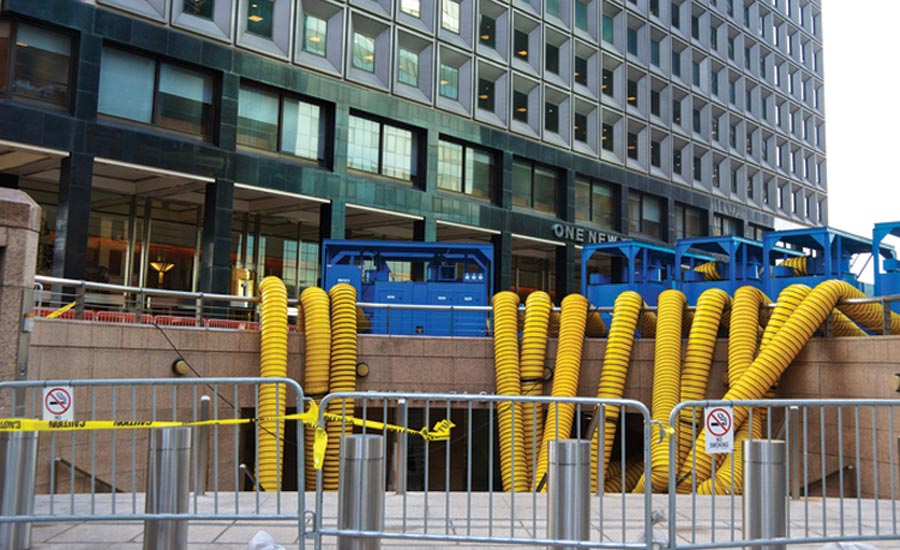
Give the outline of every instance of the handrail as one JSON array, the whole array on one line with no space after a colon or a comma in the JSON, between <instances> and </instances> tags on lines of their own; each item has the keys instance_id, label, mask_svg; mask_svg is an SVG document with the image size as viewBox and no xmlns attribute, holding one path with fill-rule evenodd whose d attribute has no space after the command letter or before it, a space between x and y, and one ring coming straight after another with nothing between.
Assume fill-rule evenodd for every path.
<instances>
[{"instance_id":1,"label":"handrail","mask_svg":"<svg viewBox=\"0 0 900 550\"><path fill-rule=\"evenodd\" d=\"M88 471L81 468L63 457L55 457L52 467L55 469L51 479L54 480L58 479L58 470L61 465L69 467L73 472L83 477L90 479L93 484L98 484L108 489L113 493L123 493L125 492L112 484L95 475ZM56 494L55 487L51 487L51 494Z\"/></svg>"}]
</instances>

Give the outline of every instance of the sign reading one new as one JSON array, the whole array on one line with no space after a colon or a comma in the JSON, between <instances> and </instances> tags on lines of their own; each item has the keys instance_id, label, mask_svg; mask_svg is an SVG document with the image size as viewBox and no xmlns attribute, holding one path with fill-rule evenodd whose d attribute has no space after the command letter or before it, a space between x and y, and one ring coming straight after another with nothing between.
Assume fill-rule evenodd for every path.
<instances>
[{"instance_id":1,"label":"sign reading one new","mask_svg":"<svg viewBox=\"0 0 900 550\"><path fill-rule=\"evenodd\" d=\"M563 223L554 223L551 227L553 233L556 238L578 243L594 243L615 242L621 240L619 236L600 231Z\"/></svg>"}]
</instances>

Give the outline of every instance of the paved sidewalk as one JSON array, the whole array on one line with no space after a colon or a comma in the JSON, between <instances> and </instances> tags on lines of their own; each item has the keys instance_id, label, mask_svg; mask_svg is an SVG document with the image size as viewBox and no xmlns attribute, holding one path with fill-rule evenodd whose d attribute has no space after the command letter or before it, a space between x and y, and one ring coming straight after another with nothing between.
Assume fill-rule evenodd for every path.
<instances>
[{"instance_id":1,"label":"paved sidewalk","mask_svg":"<svg viewBox=\"0 0 900 550\"><path fill-rule=\"evenodd\" d=\"M443 493L396 495L388 492L385 500L386 532L425 534L444 537L541 538L546 536L546 496L519 493L515 499L503 493ZM244 493L225 493L218 496L191 497L191 513L209 516L218 513L284 515L282 520L259 519L220 521L206 518L190 520L188 535L189 550L246 550L248 542L259 529L271 534L277 543L287 548L299 548L299 521L290 511L297 511L297 493L266 494ZM814 537L839 534L843 524L844 533L893 534L893 540L866 543L880 549L900 549L900 534L896 520L900 512L897 501L847 500L811 498L791 502L789 532L790 537ZM143 522L123 518L119 520L35 523L32 530L33 548L37 550L73 550L142 549ZM676 535L680 544L741 540L741 498L679 495L677 499ZM613 545L636 542L642 534L644 503L641 495L606 495L603 499L593 498L591 514L592 540ZM114 503L117 515L143 511L143 494L96 495L92 504L90 495L79 495L54 498L53 509L54 514L110 515ZM483 542L466 543L450 540L435 541L384 539L382 548L447 548L492 546ZM336 494L325 494L323 522L326 530L336 528ZM49 497L38 495L35 514L48 515L51 511ZM668 510L668 495L654 495L652 510ZM788 545L791 550L821 550L826 544L821 543ZM323 549L337 548L334 536L323 536ZM667 536L668 524L662 523L655 527L655 536ZM305 509L311 510L315 507L314 493L306 494ZM532 544L503 544L501 548L535 548Z\"/></svg>"}]
</instances>

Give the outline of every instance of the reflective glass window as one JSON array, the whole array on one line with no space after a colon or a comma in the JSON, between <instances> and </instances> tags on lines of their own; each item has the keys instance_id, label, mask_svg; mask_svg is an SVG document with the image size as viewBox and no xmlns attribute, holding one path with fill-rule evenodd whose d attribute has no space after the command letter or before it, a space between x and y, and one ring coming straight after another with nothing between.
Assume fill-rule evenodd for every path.
<instances>
[{"instance_id":1,"label":"reflective glass window","mask_svg":"<svg viewBox=\"0 0 900 550\"><path fill-rule=\"evenodd\" d=\"M415 87L418 85L418 54L414 52L401 47L398 52L398 81L405 84Z\"/></svg>"},{"instance_id":2,"label":"reflective glass window","mask_svg":"<svg viewBox=\"0 0 900 550\"><path fill-rule=\"evenodd\" d=\"M459 93L459 69L455 67L444 64L440 64L440 72L439 91L440 95L457 101Z\"/></svg>"},{"instance_id":3,"label":"reflective glass window","mask_svg":"<svg viewBox=\"0 0 900 550\"><path fill-rule=\"evenodd\" d=\"M36 101L63 107L67 104L70 73L71 40L68 36L26 24L19 24L16 29L16 38L12 84L12 95L18 98Z\"/></svg>"},{"instance_id":4,"label":"reflective glass window","mask_svg":"<svg viewBox=\"0 0 900 550\"><path fill-rule=\"evenodd\" d=\"M145 123L152 123L156 64L153 59L130 54L116 49L104 48L101 64L98 109L98 113Z\"/></svg>"},{"instance_id":5,"label":"reflective glass window","mask_svg":"<svg viewBox=\"0 0 900 550\"><path fill-rule=\"evenodd\" d=\"M378 173L379 167L379 154L380 126L377 122L354 116L349 116L349 125L347 161L348 168L373 173Z\"/></svg>"},{"instance_id":6,"label":"reflective glass window","mask_svg":"<svg viewBox=\"0 0 900 550\"><path fill-rule=\"evenodd\" d=\"M203 136L207 138L211 137L213 119L213 81L211 76L177 66L163 63L160 68L157 102L157 125L183 132Z\"/></svg>"},{"instance_id":7,"label":"reflective glass window","mask_svg":"<svg viewBox=\"0 0 900 550\"><path fill-rule=\"evenodd\" d=\"M239 91L238 104L238 115L237 144L272 151L277 151L278 144L279 112L279 98L277 94L246 87L241 87Z\"/></svg>"},{"instance_id":8,"label":"reflective glass window","mask_svg":"<svg viewBox=\"0 0 900 550\"><path fill-rule=\"evenodd\" d=\"M324 160L324 155L322 150L324 143L324 121L321 116L321 106L287 97L283 99L282 112L281 143L281 151L296 156L313 160Z\"/></svg>"},{"instance_id":9,"label":"reflective glass window","mask_svg":"<svg viewBox=\"0 0 900 550\"><path fill-rule=\"evenodd\" d=\"M459 34L460 29L460 14L461 8L459 3L453 0L442 0L442 12L441 23L443 28L453 33Z\"/></svg>"},{"instance_id":10,"label":"reflective glass window","mask_svg":"<svg viewBox=\"0 0 900 550\"><path fill-rule=\"evenodd\" d=\"M400 0L400 8L402 12L417 18L420 17L421 11L420 0Z\"/></svg>"},{"instance_id":11,"label":"reflective glass window","mask_svg":"<svg viewBox=\"0 0 900 550\"><path fill-rule=\"evenodd\" d=\"M303 41L303 50L322 57L326 56L327 21L309 14L304 14Z\"/></svg>"},{"instance_id":12,"label":"reflective glass window","mask_svg":"<svg viewBox=\"0 0 900 550\"><path fill-rule=\"evenodd\" d=\"M183 0L183 12L208 19L212 19L214 11L214 0Z\"/></svg>"},{"instance_id":13,"label":"reflective glass window","mask_svg":"<svg viewBox=\"0 0 900 550\"><path fill-rule=\"evenodd\" d=\"M248 10L247 32L271 39L273 34L273 16L275 0L251 0Z\"/></svg>"},{"instance_id":14,"label":"reflective glass window","mask_svg":"<svg viewBox=\"0 0 900 550\"><path fill-rule=\"evenodd\" d=\"M559 106L553 103L547 102L545 104L545 111L544 126L547 131L554 132L559 132Z\"/></svg>"},{"instance_id":15,"label":"reflective glass window","mask_svg":"<svg viewBox=\"0 0 900 550\"><path fill-rule=\"evenodd\" d=\"M353 36L353 50L352 63L354 67L369 72L374 72L375 39L358 32L355 32Z\"/></svg>"},{"instance_id":16,"label":"reflective glass window","mask_svg":"<svg viewBox=\"0 0 900 550\"><path fill-rule=\"evenodd\" d=\"M573 131L575 140L581 142L587 142L587 116L580 113L575 113Z\"/></svg>"}]
</instances>

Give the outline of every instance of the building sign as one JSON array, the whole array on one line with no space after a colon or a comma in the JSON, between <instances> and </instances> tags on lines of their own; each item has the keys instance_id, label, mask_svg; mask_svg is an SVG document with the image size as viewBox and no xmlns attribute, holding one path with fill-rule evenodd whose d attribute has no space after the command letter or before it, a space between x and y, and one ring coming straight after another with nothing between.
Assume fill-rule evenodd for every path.
<instances>
[{"instance_id":1,"label":"building sign","mask_svg":"<svg viewBox=\"0 0 900 550\"><path fill-rule=\"evenodd\" d=\"M551 227L553 234L556 238L577 243L594 243L615 242L621 240L620 236L592 229L577 226L572 224L554 223Z\"/></svg>"}]
</instances>

